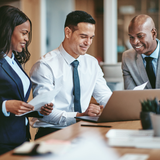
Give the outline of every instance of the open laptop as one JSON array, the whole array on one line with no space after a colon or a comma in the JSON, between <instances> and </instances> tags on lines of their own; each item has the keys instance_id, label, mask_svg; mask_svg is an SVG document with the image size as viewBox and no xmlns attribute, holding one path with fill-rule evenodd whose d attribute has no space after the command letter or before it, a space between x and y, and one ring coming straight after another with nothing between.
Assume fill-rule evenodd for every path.
<instances>
[{"instance_id":1,"label":"open laptop","mask_svg":"<svg viewBox=\"0 0 160 160\"><path fill-rule=\"evenodd\" d=\"M160 98L160 89L149 89L145 90L130 90L114 91L108 102L103 110L101 115L99 117L83 116L74 118L79 119L94 122L110 122L119 121L136 120L140 119L141 105L141 101L149 99L153 99L156 97L159 102Z\"/></svg>"}]
</instances>

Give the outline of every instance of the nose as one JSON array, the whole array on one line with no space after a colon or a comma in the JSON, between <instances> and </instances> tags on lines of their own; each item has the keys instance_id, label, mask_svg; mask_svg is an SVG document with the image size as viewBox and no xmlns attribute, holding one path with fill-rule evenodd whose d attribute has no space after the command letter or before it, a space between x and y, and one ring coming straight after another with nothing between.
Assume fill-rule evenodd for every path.
<instances>
[{"instance_id":1,"label":"nose","mask_svg":"<svg viewBox=\"0 0 160 160\"><path fill-rule=\"evenodd\" d=\"M134 38L133 38L130 40L131 44L135 45L139 43L141 41L136 37Z\"/></svg>"},{"instance_id":2,"label":"nose","mask_svg":"<svg viewBox=\"0 0 160 160\"><path fill-rule=\"evenodd\" d=\"M91 38L87 38L85 42L85 45L91 45L92 43L92 39Z\"/></svg>"},{"instance_id":3,"label":"nose","mask_svg":"<svg viewBox=\"0 0 160 160\"><path fill-rule=\"evenodd\" d=\"M28 34L24 37L26 42L30 41L29 40L29 35Z\"/></svg>"}]
</instances>

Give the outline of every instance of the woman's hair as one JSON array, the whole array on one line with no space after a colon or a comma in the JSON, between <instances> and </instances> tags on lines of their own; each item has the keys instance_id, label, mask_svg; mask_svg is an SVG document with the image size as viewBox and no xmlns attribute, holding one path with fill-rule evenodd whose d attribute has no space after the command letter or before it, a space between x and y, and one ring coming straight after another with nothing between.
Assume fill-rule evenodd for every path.
<instances>
[{"instance_id":1,"label":"woman's hair","mask_svg":"<svg viewBox=\"0 0 160 160\"><path fill-rule=\"evenodd\" d=\"M30 27L29 40L26 44L25 47L22 52L17 52L13 51L17 60L22 64L28 61L30 57L30 54L28 50L28 45L30 44L32 36L32 24L29 18L21 11L17 8L16 8L12 6L7 5L0 7L0 59L4 57L4 55L9 53L11 46L11 38L14 30L16 26L20 25L27 21L27 19L30 23Z\"/></svg>"}]
</instances>

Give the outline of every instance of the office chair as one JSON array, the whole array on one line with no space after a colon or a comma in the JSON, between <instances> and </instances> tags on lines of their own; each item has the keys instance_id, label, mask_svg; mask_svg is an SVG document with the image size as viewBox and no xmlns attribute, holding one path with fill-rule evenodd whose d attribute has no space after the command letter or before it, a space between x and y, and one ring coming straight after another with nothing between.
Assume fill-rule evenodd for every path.
<instances>
[{"instance_id":1,"label":"office chair","mask_svg":"<svg viewBox=\"0 0 160 160\"><path fill-rule=\"evenodd\" d=\"M113 64L107 64L103 62L101 62L100 65L104 74L104 77L106 81L108 86L109 86L112 91L115 90L122 90L124 89L123 80L121 65L121 62Z\"/></svg>"}]
</instances>

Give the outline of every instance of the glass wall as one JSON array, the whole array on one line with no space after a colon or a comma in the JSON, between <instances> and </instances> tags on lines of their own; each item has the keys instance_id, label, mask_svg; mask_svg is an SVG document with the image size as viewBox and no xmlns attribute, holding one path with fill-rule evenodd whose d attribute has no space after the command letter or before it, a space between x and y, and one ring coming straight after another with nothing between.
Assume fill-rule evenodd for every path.
<instances>
[{"instance_id":1,"label":"glass wall","mask_svg":"<svg viewBox=\"0 0 160 160\"><path fill-rule=\"evenodd\" d=\"M47 52L48 52L56 48L60 45L64 38L64 24L66 17L66 15L70 12L74 10L74 0L46 0L46 9L47 15L46 19L47 37L46 42L47 48Z\"/></svg>"}]
</instances>

